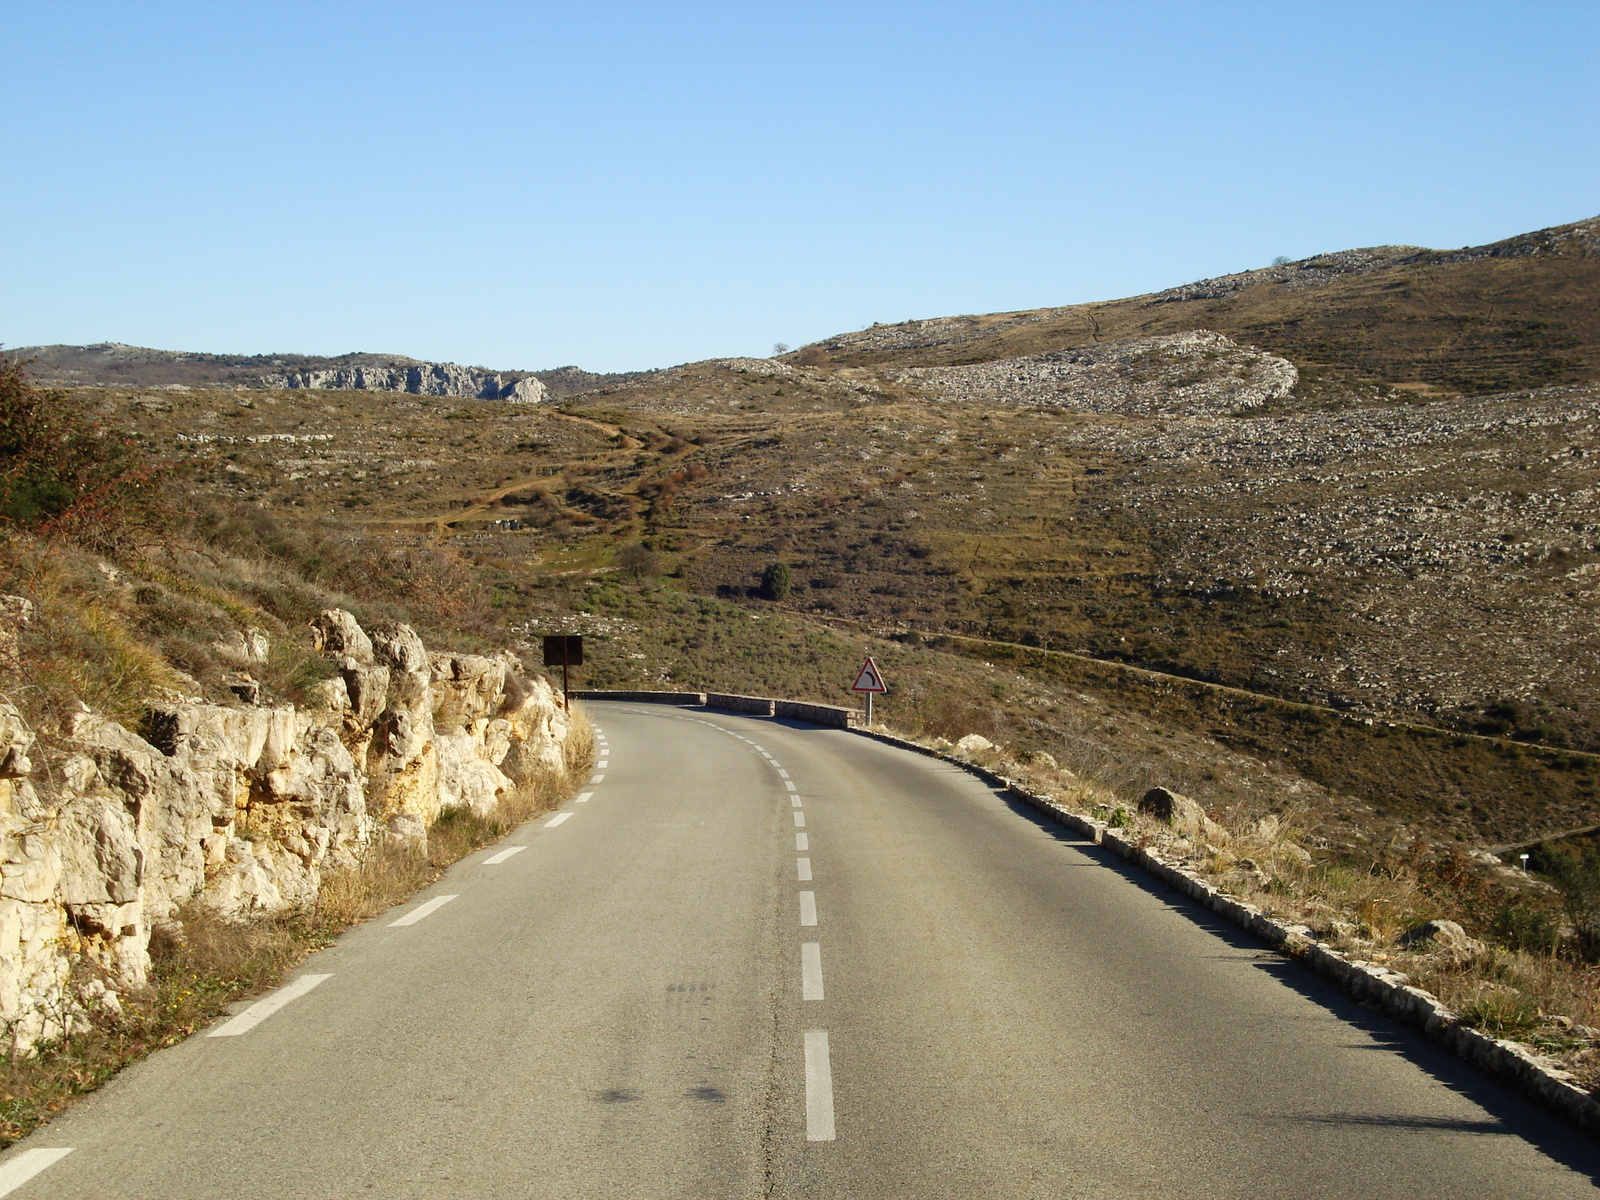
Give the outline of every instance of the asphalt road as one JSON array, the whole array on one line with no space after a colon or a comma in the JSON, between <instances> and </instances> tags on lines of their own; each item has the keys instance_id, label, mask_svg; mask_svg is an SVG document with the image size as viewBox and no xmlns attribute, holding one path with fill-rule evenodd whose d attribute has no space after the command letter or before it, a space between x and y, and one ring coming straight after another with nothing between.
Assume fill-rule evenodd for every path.
<instances>
[{"instance_id":1,"label":"asphalt road","mask_svg":"<svg viewBox=\"0 0 1600 1200\"><path fill-rule=\"evenodd\" d=\"M1114 859L1017 809L960 770L838 731L696 710L595 703L606 756L581 798L462 863L414 901L348 934L257 1008L147 1060L0 1158L0 1195L107 1200L308 1200L326 1197L598 1198L1201 1197L1594 1197L1600 1169L1595 1143Z\"/></svg>"}]
</instances>

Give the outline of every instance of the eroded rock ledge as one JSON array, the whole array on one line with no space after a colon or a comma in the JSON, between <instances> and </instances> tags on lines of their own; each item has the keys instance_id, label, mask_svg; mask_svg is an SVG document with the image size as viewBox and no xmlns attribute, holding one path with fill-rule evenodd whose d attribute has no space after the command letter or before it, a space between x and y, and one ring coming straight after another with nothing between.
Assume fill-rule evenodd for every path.
<instances>
[{"instance_id":1,"label":"eroded rock ledge","mask_svg":"<svg viewBox=\"0 0 1600 1200\"><path fill-rule=\"evenodd\" d=\"M33 736L14 707L0 702L0 1023L19 1049L58 1035L94 1001L115 1004L115 993L146 982L151 930L173 922L180 907L195 898L231 917L296 908L315 901L325 872L357 864L378 838L421 839L444 810L463 807L487 815L511 790L566 771L581 748L553 690L543 678L524 676L514 656L460 656L428 652L412 628L395 623L363 630L351 613L330 609L312 625L317 647L338 671L321 685L318 705L303 708L176 702L155 709L145 738L85 708L68 723L63 759L49 771L35 762Z\"/></svg>"}]
</instances>

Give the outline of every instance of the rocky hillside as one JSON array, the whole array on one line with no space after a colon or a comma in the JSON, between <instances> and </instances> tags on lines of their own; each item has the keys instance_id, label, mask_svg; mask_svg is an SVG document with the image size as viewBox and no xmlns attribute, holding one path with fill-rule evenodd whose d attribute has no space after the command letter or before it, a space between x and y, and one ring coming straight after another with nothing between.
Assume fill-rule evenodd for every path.
<instances>
[{"instance_id":1,"label":"rocky hillside","mask_svg":"<svg viewBox=\"0 0 1600 1200\"><path fill-rule=\"evenodd\" d=\"M87 346L60 345L24 347L6 352L10 358L30 361L32 374L42 383L55 386L240 389L271 388L365 390L537 403L546 399L545 375L549 376L557 394L607 378L568 367L549 372L503 371L416 360L402 356L354 353L333 358L297 355L234 356L163 351L110 342Z\"/></svg>"},{"instance_id":2,"label":"rocky hillside","mask_svg":"<svg viewBox=\"0 0 1600 1200\"><path fill-rule=\"evenodd\" d=\"M1271 794L1314 797L1312 823L1340 845L1358 844L1389 820L1476 845L1501 845L1599 821L1600 677L1595 674L1595 580L1600 577L1600 384L1589 380L1600 343L1600 222L1590 221L1458 252L1391 247L1326 255L1106 304L883 326L826 340L778 360L720 359L604 381L575 374L559 407L341 393L103 388L83 396L153 453L185 465L193 488L288 523L358 531L372 558L449 550L498 619L531 632L570 621L595 635L595 670L610 681L728 688L757 671L780 693L838 702L848 681L813 655L769 661L729 633L730 612L760 630L773 604L799 622L995 661L1008 643L1035 678L1077 691L1035 696L1004 715L1034 747L1068 761L1093 745L1120 770L1182 746L1193 792L1220 799L1230 778L1272 779ZM1143 670L1162 672L1160 715L1144 713ZM960 721L982 721L986 687L961 695ZM1429 726L1427 756L1392 730ZM930 687L920 703L927 720L948 699ZM1083 714L1107 706L1121 710L1086 730Z\"/></svg>"},{"instance_id":3,"label":"rocky hillside","mask_svg":"<svg viewBox=\"0 0 1600 1200\"><path fill-rule=\"evenodd\" d=\"M1600 217L1476 246L1447 251L1391 246L1337 252L1192 283L1128 299L1028 311L910 321L836 335L793 351L785 361L810 366L949 365L1013 358L1109 341L1199 330L1212 330L1304 365L1331 366L1361 378L1460 392L1481 392L1600 380Z\"/></svg>"}]
</instances>

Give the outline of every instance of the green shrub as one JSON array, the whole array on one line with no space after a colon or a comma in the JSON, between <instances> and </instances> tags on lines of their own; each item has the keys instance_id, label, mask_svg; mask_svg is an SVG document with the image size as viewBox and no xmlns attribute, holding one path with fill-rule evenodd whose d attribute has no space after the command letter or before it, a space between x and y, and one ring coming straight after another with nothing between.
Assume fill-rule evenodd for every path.
<instances>
[{"instance_id":1,"label":"green shrub","mask_svg":"<svg viewBox=\"0 0 1600 1200\"><path fill-rule=\"evenodd\" d=\"M792 571L786 562L777 561L767 565L763 572L761 583L762 594L767 598L773 600L782 600L789 596L792 586Z\"/></svg>"}]
</instances>

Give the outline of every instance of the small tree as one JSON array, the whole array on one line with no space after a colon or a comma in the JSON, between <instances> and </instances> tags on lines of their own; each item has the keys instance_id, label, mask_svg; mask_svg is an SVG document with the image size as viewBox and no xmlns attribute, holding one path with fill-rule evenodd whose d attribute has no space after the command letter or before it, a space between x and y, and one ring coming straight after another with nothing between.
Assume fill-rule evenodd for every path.
<instances>
[{"instance_id":1,"label":"small tree","mask_svg":"<svg viewBox=\"0 0 1600 1200\"><path fill-rule=\"evenodd\" d=\"M763 572L761 588L764 597L773 600L782 600L790 594L792 583L791 571L788 565L780 560L767 565Z\"/></svg>"},{"instance_id":2,"label":"small tree","mask_svg":"<svg viewBox=\"0 0 1600 1200\"><path fill-rule=\"evenodd\" d=\"M788 352L791 347L786 343L780 341L773 344L773 356L781 355Z\"/></svg>"},{"instance_id":3,"label":"small tree","mask_svg":"<svg viewBox=\"0 0 1600 1200\"><path fill-rule=\"evenodd\" d=\"M621 548L616 557L616 564L623 573L633 580L639 580L660 575L662 570L658 555L639 542Z\"/></svg>"}]
</instances>

